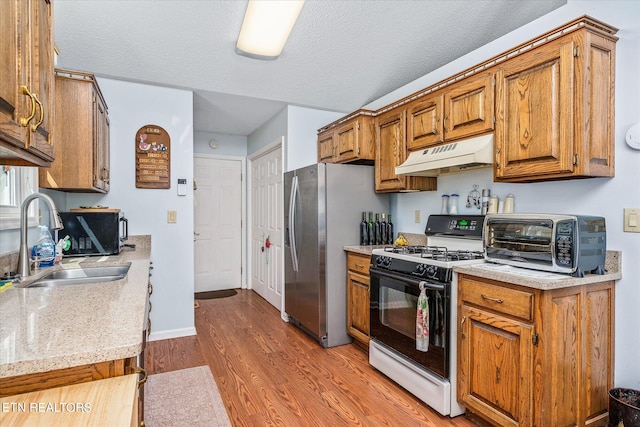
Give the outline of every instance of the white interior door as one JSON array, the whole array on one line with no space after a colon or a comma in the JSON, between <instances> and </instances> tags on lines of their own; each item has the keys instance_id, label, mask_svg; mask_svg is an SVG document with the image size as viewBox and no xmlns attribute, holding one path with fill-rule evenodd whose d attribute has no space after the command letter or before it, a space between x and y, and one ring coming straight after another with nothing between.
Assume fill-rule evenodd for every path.
<instances>
[{"instance_id":1,"label":"white interior door","mask_svg":"<svg viewBox=\"0 0 640 427\"><path fill-rule=\"evenodd\" d=\"M242 210L242 161L216 158L194 157L194 177L197 188L194 193L194 268L195 292L241 288Z\"/></svg>"},{"instance_id":2,"label":"white interior door","mask_svg":"<svg viewBox=\"0 0 640 427\"><path fill-rule=\"evenodd\" d=\"M251 164L251 242L250 246L251 254L251 285L254 290L280 311L282 307L283 277L283 187L282 164L282 150L280 146L253 160ZM265 244L268 237L269 245Z\"/></svg>"}]
</instances>

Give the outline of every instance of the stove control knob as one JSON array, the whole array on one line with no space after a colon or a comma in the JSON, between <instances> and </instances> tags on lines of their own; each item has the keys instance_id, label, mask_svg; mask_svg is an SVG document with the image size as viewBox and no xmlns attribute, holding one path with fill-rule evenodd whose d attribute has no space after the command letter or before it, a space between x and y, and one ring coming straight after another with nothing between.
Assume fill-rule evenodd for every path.
<instances>
[{"instance_id":1,"label":"stove control knob","mask_svg":"<svg viewBox=\"0 0 640 427\"><path fill-rule=\"evenodd\" d=\"M382 267L388 267L391 263L391 259L388 257L384 256L380 256L376 258L375 262L377 266Z\"/></svg>"},{"instance_id":2,"label":"stove control knob","mask_svg":"<svg viewBox=\"0 0 640 427\"><path fill-rule=\"evenodd\" d=\"M434 277L437 269L436 268L435 266L431 266L431 265L427 267L427 273L429 277Z\"/></svg>"},{"instance_id":3,"label":"stove control knob","mask_svg":"<svg viewBox=\"0 0 640 427\"><path fill-rule=\"evenodd\" d=\"M425 271L425 265L421 264L418 264L415 269L416 270L415 273L416 275L423 276Z\"/></svg>"}]
</instances>

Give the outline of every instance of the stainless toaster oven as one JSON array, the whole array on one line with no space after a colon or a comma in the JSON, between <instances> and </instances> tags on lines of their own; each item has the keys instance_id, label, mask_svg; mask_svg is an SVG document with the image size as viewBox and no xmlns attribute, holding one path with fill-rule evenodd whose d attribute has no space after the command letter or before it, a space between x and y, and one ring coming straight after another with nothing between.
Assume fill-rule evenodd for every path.
<instances>
[{"instance_id":1,"label":"stainless toaster oven","mask_svg":"<svg viewBox=\"0 0 640 427\"><path fill-rule=\"evenodd\" d=\"M581 278L585 273L604 274L605 270L606 244L606 229L604 217L592 216L549 214L521 214L491 214L485 216L483 230L483 242L485 259L490 262L505 264L532 269L570 274Z\"/></svg>"}]
</instances>

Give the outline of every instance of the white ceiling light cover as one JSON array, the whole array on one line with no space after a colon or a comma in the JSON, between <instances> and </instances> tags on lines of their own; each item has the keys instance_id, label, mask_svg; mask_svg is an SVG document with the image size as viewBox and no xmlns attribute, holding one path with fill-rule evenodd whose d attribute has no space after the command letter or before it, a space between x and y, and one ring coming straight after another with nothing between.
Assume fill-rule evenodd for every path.
<instances>
[{"instance_id":1,"label":"white ceiling light cover","mask_svg":"<svg viewBox=\"0 0 640 427\"><path fill-rule=\"evenodd\" d=\"M235 50L238 54L258 59L276 59L281 53L303 5L305 0L271 0L267 1L261 0L249 0Z\"/></svg>"}]
</instances>

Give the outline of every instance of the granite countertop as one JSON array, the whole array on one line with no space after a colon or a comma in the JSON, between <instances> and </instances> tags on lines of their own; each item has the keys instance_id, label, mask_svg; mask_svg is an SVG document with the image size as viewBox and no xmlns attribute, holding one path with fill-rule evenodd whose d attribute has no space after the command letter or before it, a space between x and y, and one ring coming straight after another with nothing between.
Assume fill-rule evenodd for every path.
<instances>
[{"instance_id":1,"label":"granite countertop","mask_svg":"<svg viewBox=\"0 0 640 427\"><path fill-rule=\"evenodd\" d=\"M126 248L117 256L64 258L62 264L43 269L27 280L33 281L54 270L83 267L131 264L127 277L118 281L80 285L70 285L47 288L20 288L18 283L0 294L0 378L36 373L137 356L142 350L142 333L144 326L150 258L150 240L142 236L142 240L136 240L136 249Z\"/></svg>"},{"instance_id":2,"label":"granite countertop","mask_svg":"<svg viewBox=\"0 0 640 427\"><path fill-rule=\"evenodd\" d=\"M469 265L455 266L454 269L455 272L509 283L542 290L550 290L621 279L621 274L622 268L621 263L622 253L618 251L607 251L605 263L605 268L606 272L604 275L588 274L581 278L573 277L569 275L532 270L505 265L492 263L481 263Z\"/></svg>"},{"instance_id":3,"label":"granite countertop","mask_svg":"<svg viewBox=\"0 0 640 427\"><path fill-rule=\"evenodd\" d=\"M577 278L566 274L552 273L521 268L505 265L486 262L479 260L477 264L455 266L454 271L459 273L496 280L537 289L548 290L621 279L621 262L622 254L618 251L607 251L605 263L606 274L602 275L589 274L582 278ZM366 255L372 255L372 249L383 248L390 245L380 245L366 246L354 245L342 247L344 251ZM415 243L409 240L411 244L426 244L415 239L416 235L405 234L406 238L414 237Z\"/></svg>"},{"instance_id":4,"label":"granite countertop","mask_svg":"<svg viewBox=\"0 0 640 427\"><path fill-rule=\"evenodd\" d=\"M376 249L388 247L390 245L355 245L351 246L344 246L343 249L344 251L366 255L371 255L373 249Z\"/></svg>"}]
</instances>

